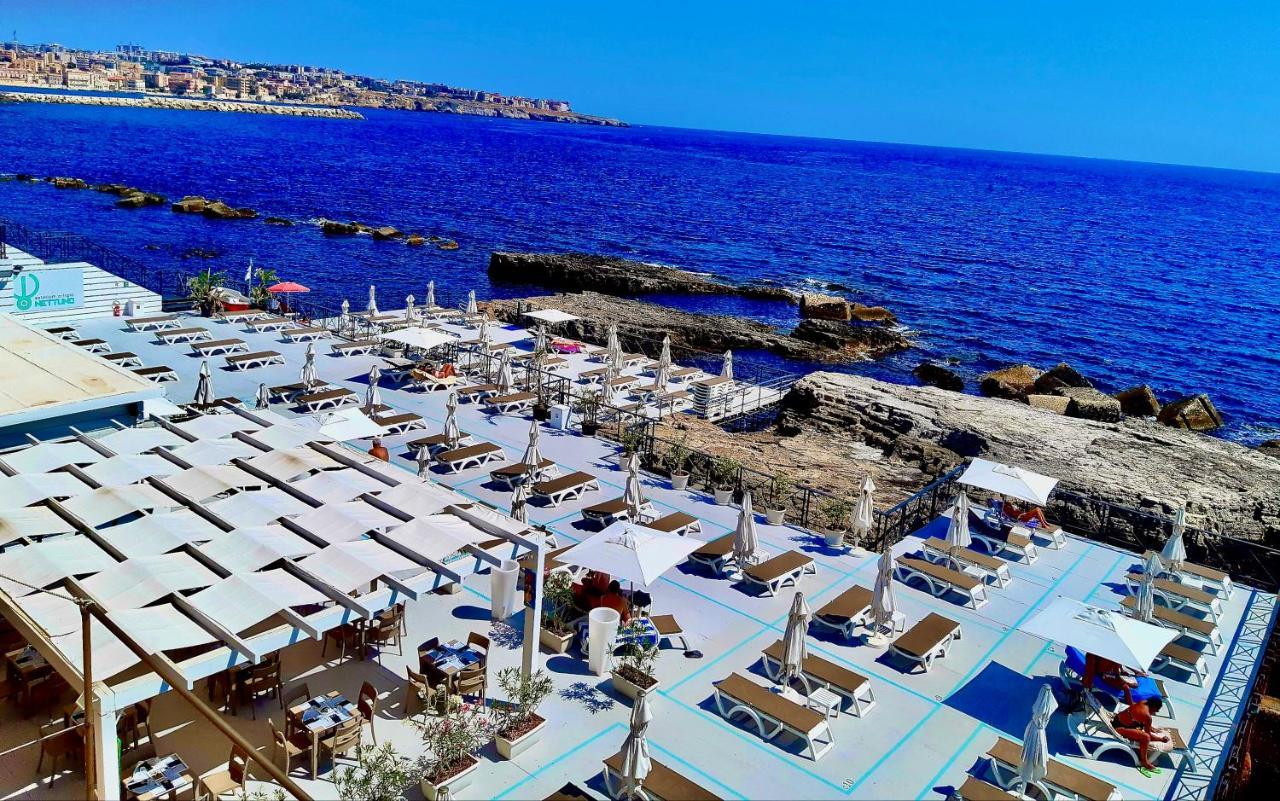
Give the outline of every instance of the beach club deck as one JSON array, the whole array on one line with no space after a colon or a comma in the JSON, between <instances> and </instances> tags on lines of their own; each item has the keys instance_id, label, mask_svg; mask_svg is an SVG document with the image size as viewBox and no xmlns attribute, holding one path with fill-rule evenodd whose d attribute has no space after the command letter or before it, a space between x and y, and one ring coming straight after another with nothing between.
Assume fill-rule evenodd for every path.
<instances>
[{"instance_id":1,"label":"beach club deck","mask_svg":"<svg viewBox=\"0 0 1280 801\"><path fill-rule=\"evenodd\" d=\"M987 755L1000 738L1019 742L1041 685L1057 681L1063 648L1020 630L1021 625L1059 596L1118 610L1129 593L1125 575L1141 568L1142 556L1069 535L1062 549L1042 547L1034 562L1010 561L1006 586L985 585L986 602L971 609L953 595L936 598L914 583L895 582L897 604L907 629L934 613L958 623L963 635L924 673L892 652L811 624L808 652L869 679L876 703L860 717L845 711L828 720L833 747L815 761L791 738L763 739L754 726L725 720L717 711L714 684L736 673L763 687L770 686L761 655L782 637L794 589L788 585L772 596L685 563L651 586L653 615L673 614L683 631L685 646L663 642L648 738L653 759L721 798L834 798L943 799L972 776L992 781ZM1126 760L1088 758L1079 752L1060 713L1047 728L1051 758L1115 788L1115 797L1130 799L1200 798L1209 795L1275 619L1276 596L1239 583L1216 617L1222 646L1202 651L1207 675L1197 684L1176 670L1158 673L1174 709L1173 721L1193 750L1195 769L1165 765L1162 773L1146 779ZM417 645L431 638L466 640L469 631L489 636L489 698L497 696L495 671L520 664L521 621L490 622L488 572L482 563L464 575L460 593L423 593L407 603L403 648L383 648L377 660L340 659L333 645L301 637L280 652L285 696L301 681L314 693L336 690L354 699L365 681L378 691L376 736L414 757L423 749L404 709L405 667L418 668ZM490 746L481 752L482 766L459 798L545 798L570 782L601 799L609 794L601 776L602 761L616 754L627 734L630 702L613 691L607 678L590 674L585 657L575 651L541 657L557 688L540 712L549 724L537 746L511 761L499 760ZM625 475L613 443L542 426L540 455L558 465L561 476L580 471L597 477L599 488L554 505L535 500L528 507L530 523L546 527L562 547L587 538L599 528L583 521L582 509L623 495ZM501 447L503 460L450 472L434 466L430 478L466 498L506 511L512 491L491 479L492 467L519 461L528 437L528 415L495 413L481 403L463 403L458 412L459 428L477 442ZM774 556L793 550L812 559L814 572L800 574L796 584L814 612L855 586L873 587L877 555L830 550L811 531L757 523L761 548ZM246 370L221 369L222 359L211 359L215 396L239 398L251 409L259 387L296 384L307 344L230 322L183 318L182 326L209 328L213 339L242 338L251 352L279 352L283 361ZM0 701L0 798L59 798L81 793L82 771L69 770L48 787L48 761L37 778L39 718L19 719L10 705ZM150 722L158 753L179 753L194 773L213 771L226 762L229 743L172 691L157 697ZM80 337L103 339L114 352L134 352L144 365L171 367L178 380L166 384L170 401L187 403L195 391L201 359L188 345L161 344L153 334L132 332L118 318L80 322ZM673 491L665 479L645 475L644 493L660 516L679 511L700 519L702 531L687 535L709 542L733 531L739 512L695 491ZM418 467L404 443L441 430L447 393L407 389L384 380L380 398L394 412L421 415L427 428L385 437L393 465L411 475ZM330 355L326 346L316 360L318 379L363 396L370 367L386 364L375 354ZM275 699L226 718L251 741L270 753L268 718L283 719ZM895 555L918 554L942 524L935 522L897 543ZM316 798L335 796L330 776L291 775ZM493 326L493 342L529 345L525 330ZM577 354L568 357L567 376L596 366ZM287 401L271 407L286 418L293 414Z\"/></svg>"}]
</instances>

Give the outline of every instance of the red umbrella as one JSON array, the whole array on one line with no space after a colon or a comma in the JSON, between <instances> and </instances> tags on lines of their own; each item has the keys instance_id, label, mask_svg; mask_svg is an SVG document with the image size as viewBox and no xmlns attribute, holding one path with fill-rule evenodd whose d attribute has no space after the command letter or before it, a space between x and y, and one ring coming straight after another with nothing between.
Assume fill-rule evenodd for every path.
<instances>
[{"instance_id":1,"label":"red umbrella","mask_svg":"<svg viewBox=\"0 0 1280 801\"><path fill-rule=\"evenodd\" d=\"M306 293L310 291L309 288L296 282L287 281L275 284L267 288L267 291L274 294L279 293Z\"/></svg>"}]
</instances>

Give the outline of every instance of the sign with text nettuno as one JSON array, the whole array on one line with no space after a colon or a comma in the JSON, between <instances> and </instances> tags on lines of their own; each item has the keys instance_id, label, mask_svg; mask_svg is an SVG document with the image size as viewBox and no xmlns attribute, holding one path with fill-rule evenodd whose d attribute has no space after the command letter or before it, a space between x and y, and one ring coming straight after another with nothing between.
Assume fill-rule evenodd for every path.
<instances>
[{"instance_id":1,"label":"sign with text nettuno","mask_svg":"<svg viewBox=\"0 0 1280 801\"><path fill-rule=\"evenodd\" d=\"M24 271L15 276L11 283L15 308L17 313L50 311L81 308L84 302L84 273L78 269L60 269L56 270L34 270Z\"/></svg>"}]
</instances>

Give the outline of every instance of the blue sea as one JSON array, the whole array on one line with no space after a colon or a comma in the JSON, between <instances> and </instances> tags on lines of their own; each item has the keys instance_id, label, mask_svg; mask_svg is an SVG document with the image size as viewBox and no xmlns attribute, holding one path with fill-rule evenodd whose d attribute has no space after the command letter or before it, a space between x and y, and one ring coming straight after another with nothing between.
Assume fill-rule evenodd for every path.
<instances>
[{"instance_id":1,"label":"blue sea","mask_svg":"<svg viewBox=\"0 0 1280 801\"><path fill-rule=\"evenodd\" d=\"M291 228L173 214L166 208L115 210L110 195L0 182L0 214L38 228L78 232L144 262L195 271L209 265L239 278L249 260L315 288L314 298L335 305L344 297L361 308L371 282L388 308L411 292L421 299L427 279L454 296L474 287L480 297L527 295L538 288L489 285L485 271L493 249L599 252L682 267L738 281L766 280L802 290L838 286L857 301L891 307L918 342L918 348L888 360L845 369L912 384L911 368L925 358L953 361L967 380L1002 364L1070 362L1108 391L1149 382L1165 400L1190 392L1209 392L1230 423L1223 435L1251 444L1280 434L1280 175L987 152L647 127L620 129L367 110L365 122L251 115L23 104L0 106L0 172L79 176L93 182L121 182L169 195L200 194L299 222ZM325 238L313 223L322 216L456 238L461 247L451 252L362 238ZM772 302L678 297L658 300L689 309L744 314L787 328L796 323L796 307ZM216 250L216 259L182 259L191 247Z\"/></svg>"}]
</instances>

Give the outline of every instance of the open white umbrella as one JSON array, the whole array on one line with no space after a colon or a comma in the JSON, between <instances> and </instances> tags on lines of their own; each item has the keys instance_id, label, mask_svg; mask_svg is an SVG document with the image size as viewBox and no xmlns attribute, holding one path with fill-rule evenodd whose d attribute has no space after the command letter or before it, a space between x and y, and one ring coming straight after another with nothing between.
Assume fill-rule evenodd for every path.
<instances>
[{"instance_id":1,"label":"open white umbrella","mask_svg":"<svg viewBox=\"0 0 1280 801\"><path fill-rule=\"evenodd\" d=\"M528 442L522 458L522 463L536 468L541 463L542 459L539 447L539 424L536 418L531 421L528 436Z\"/></svg>"},{"instance_id":2,"label":"open white umbrella","mask_svg":"<svg viewBox=\"0 0 1280 801\"><path fill-rule=\"evenodd\" d=\"M427 290L424 309L428 310L433 310L437 308L435 296L434 280L430 280L427 285Z\"/></svg>"},{"instance_id":3,"label":"open white umbrella","mask_svg":"<svg viewBox=\"0 0 1280 801\"><path fill-rule=\"evenodd\" d=\"M733 381L734 376L733 363L733 355L731 350L726 350L723 357L723 361L722 370L720 376Z\"/></svg>"},{"instance_id":4,"label":"open white umbrella","mask_svg":"<svg viewBox=\"0 0 1280 801\"><path fill-rule=\"evenodd\" d=\"M672 365L671 343L669 335L664 335L661 348L659 359L658 358L659 369L664 367L669 371Z\"/></svg>"},{"instance_id":5,"label":"open white umbrella","mask_svg":"<svg viewBox=\"0 0 1280 801\"><path fill-rule=\"evenodd\" d=\"M457 414L459 403L456 389L451 388L445 404L446 416L442 432L450 449L456 449L461 436L457 420Z\"/></svg>"},{"instance_id":6,"label":"open white umbrella","mask_svg":"<svg viewBox=\"0 0 1280 801\"><path fill-rule=\"evenodd\" d=\"M366 391L365 406L371 410L371 411L382 404L379 386L379 382L381 377L381 372L379 366L372 366L368 375L368 386Z\"/></svg>"},{"instance_id":7,"label":"open white umbrella","mask_svg":"<svg viewBox=\"0 0 1280 801\"><path fill-rule=\"evenodd\" d=\"M957 496L950 510L951 516L946 539L949 550L953 550L970 547L971 539L969 525L969 504L966 493L962 491Z\"/></svg>"},{"instance_id":8,"label":"open white umbrella","mask_svg":"<svg viewBox=\"0 0 1280 801\"><path fill-rule=\"evenodd\" d=\"M640 479L640 467L638 454L633 453L628 460L628 474L625 485L624 496L629 515L633 521L640 522L641 511L645 504L645 500Z\"/></svg>"},{"instance_id":9,"label":"open white umbrella","mask_svg":"<svg viewBox=\"0 0 1280 801\"><path fill-rule=\"evenodd\" d=\"M1042 685L1033 705L1031 717L1024 731L1022 760L1019 766L1018 779L1024 794L1027 786L1042 781L1047 774L1049 755L1047 743L1046 730L1057 704L1050 684L1046 683Z\"/></svg>"},{"instance_id":10,"label":"open white umbrella","mask_svg":"<svg viewBox=\"0 0 1280 801\"><path fill-rule=\"evenodd\" d=\"M267 385L266 383L260 383L256 393L255 409L265 409L269 407L270 403L270 397Z\"/></svg>"},{"instance_id":11,"label":"open white umbrella","mask_svg":"<svg viewBox=\"0 0 1280 801\"><path fill-rule=\"evenodd\" d=\"M474 290L469 290L467 304L464 311L469 317L478 314L478 306Z\"/></svg>"},{"instance_id":12,"label":"open white umbrella","mask_svg":"<svg viewBox=\"0 0 1280 801\"><path fill-rule=\"evenodd\" d=\"M891 625L896 609L896 600L894 595L893 582L894 558L891 547L887 542L877 562L877 574L873 590L872 609L873 621L877 630L885 629Z\"/></svg>"},{"instance_id":13,"label":"open white umbrella","mask_svg":"<svg viewBox=\"0 0 1280 801\"><path fill-rule=\"evenodd\" d=\"M431 457L429 447L424 445L418 449L416 457L418 476L421 478L428 478L430 474L430 467Z\"/></svg>"},{"instance_id":14,"label":"open white umbrella","mask_svg":"<svg viewBox=\"0 0 1280 801\"><path fill-rule=\"evenodd\" d=\"M1139 621L1125 616L1117 610L1109 610L1089 605L1064 596L1058 596L1019 626L1020 630L1049 641L1073 646L1085 653L1089 653L1134 669L1147 670L1160 653L1178 634L1174 630Z\"/></svg>"},{"instance_id":15,"label":"open white umbrella","mask_svg":"<svg viewBox=\"0 0 1280 801\"><path fill-rule=\"evenodd\" d=\"M1047 505L1049 496L1059 480L1022 468L975 458L958 480L962 484L988 490L1006 496L1043 506Z\"/></svg>"},{"instance_id":16,"label":"open white umbrella","mask_svg":"<svg viewBox=\"0 0 1280 801\"><path fill-rule=\"evenodd\" d=\"M807 657L806 633L811 616L811 612L802 592L796 591L793 597L793 601L788 617L783 639L783 650L779 681L785 694L792 681L803 675L803 664Z\"/></svg>"},{"instance_id":17,"label":"open white umbrella","mask_svg":"<svg viewBox=\"0 0 1280 801\"><path fill-rule=\"evenodd\" d=\"M315 350L313 342L308 342L304 357L304 362L300 372L300 381L304 386L308 386L316 381Z\"/></svg>"},{"instance_id":18,"label":"open white umbrella","mask_svg":"<svg viewBox=\"0 0 1280 801\"><path fill-rule=\"evenodd\" d=\"M618 521L556 557L559 562L605 573L621 581L627 581L644 586L649 586L674 566L684 561L688 555L703 545L699 540L660 532L628 521Z\"/></svg>"},{"instance_id":19,"label":"open white umbrella","mask_svg":"<svg viewBox=\"0 0 1280 801\"><path fill-rule=\"evenodd\" d=\"M525 481L517 484L512 496L510 512L510 517L515 520L526 525L529 523L527 506L528 494L527 487Z\"/></svg>"},{"instance_id":20,"label":"open white umbrella","mask_svg":"<svg viewBox=\"0 0 1280 801\"><path fill-rule=\"evenodd\" d=\"M414 296L411 294L406 297L405 302L406 300L405 317L406 321L412 321L413 317L414 305L415 300Z\"/></svg>"},{"instance_id":21,"label":"open white umbrella","mask_svg":"<svg viewBox=\"0 0 1280 801\"><path fill-rule=\"evenodd\" d=\"M452 341L452 337L437 329L418 326L410 326L379 334L377 338L381 341L398 343L407 347L428 350L437 348Z\"/></svg>"},{"instance_id":22,"label":"open white umbrella","mask_svg":"<svg viewBox=\"0 0 1280 801\"><path fill-rule=\"evenodd\" d=\"M859 494L859 498L854 517L854 529L861 541L865 542L874 527L874 494L875 486L870 476L866 476L862 483Z\"/></svg>"},{"instance_id":23,"label":"open white umbrella","mask_svg":"<svg viewBox=\"0 0 1280 801\"><path fill-rule=\"evenodd\" d=\"M376 301L376 290L375 286L371 284L369 288L367 307L367 311L372 315L378 314L378 309Z\"/></svg>"},{"instance_id":24,"label":"open white umbrella","mask_svg":"<svg viewBox=\"0 0 1280 801\"><path fill-rule=\"evenodd\" d=\"M497 386L499 392L505 394L511 392L514 384L514 380L511 361L510 350L508 349L501 352L499 359L499 367L497 376L494 382Z\"/></svg>"},{"instance_id":25,"label":"open white umbrella","mask_svg":"<svg viewBox=\"0 0 1280 801\"><path fill-rule=\"evenodd\" d=\"M207 359L201 361L198 381L194 397L194 403L202 405L211 404L215 398L214 394L210 369Z\"/></svg>"},{"instance_id":26,"label":"open white umbrella","mask_svg":"<svg viewBox=\"0 0 1280 801\"><path fill-rule=\"evenodd\" d=\"M1181 571L1183 565L1187 559L1187 555L1184 543L1184 537L1186 525L1186 512L1185 507L1180 507L1176 514L1171 535L1165 543L1160 555L1162 560L1167 568L1172 571Z\"/></svg>"},{"instance_id":27,"label":"open white umbrella","mask_svg":"<svg viewBox=\"0 0 1280 801\"><path fill-rule=\"evenodd\" d=\"M648 775L652 766L647 739L647 732L653 716L650 710L647 691L641 690L638 694L631 714L630 729L621 749L623 788L622 797L629 798L638 797L644 780Z\"/></svg>"},{"instance_id":28,"label":"open white umbrella","mask_svg":"<svg viewBox=\"0 0 1280 801\"><path fill-rule=\"evenodd\" d=\"M744 570L755 563L758 546L758 540L750 491L744 489L739 517L735 531L732 553L736 564L739 570Z\"/></svg>"}]
</instances>

